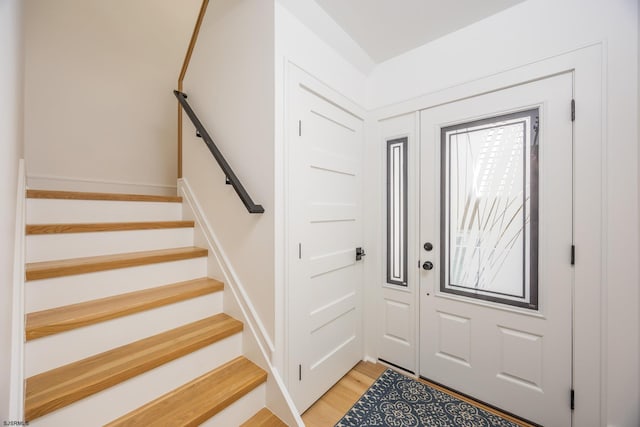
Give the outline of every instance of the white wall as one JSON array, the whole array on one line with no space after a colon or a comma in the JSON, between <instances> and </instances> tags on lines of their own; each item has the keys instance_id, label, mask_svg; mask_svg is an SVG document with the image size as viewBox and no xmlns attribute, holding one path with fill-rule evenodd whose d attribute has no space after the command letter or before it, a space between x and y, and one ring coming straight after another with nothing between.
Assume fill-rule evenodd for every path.
<instances>
[{"instance_id":1,"label":"white wall","mask_svg":"<svg viewBox=\"0 0 640 427\"><path fill-rule=\"evenodd\" d=\"M265 214L249 214L231 186L225 184L224 175L201 139L195 137L193 126L188 118L184 117L184 151L183 174L198 199L232 266L256 310L270 341L274 336L274 73L274 2L265 0L218 0L210 2L184 85L184 90L192 107L254 201L265 208Z\"/></svg>"},{"instance_id":2,"label":"white wall","mask_svg":"<svg viewBox=\"0 0 640 427\"><path fill-rule=\"evenodd\" d=\"M603 285L604 335L604 377L606 394L603 421L612 426L637 426L640 420L639 361L639 305L638 191L629 191L631 183L638 183L638 4L636 0L529 0L510 9L379 65L372 74L368 83L368 107L373 109L398 103L507 70L599 42L603 44L605 56L603 88L607 154L605 187L606 191L605 226L608 239L604 264L606 275Z\"/></svg>"},{"instance_id":3,"label":"white wall","mask_svg":"<svg viewBox=\"0 0 640 427\"><path fill-rule=\"evenodd\" d=\"M23 157L22 128L22 71L23 67L22 2L18 0L0 0L0 73L0 81L5 91L0 99L0 174L2 178L0 182L0 329L0 420L9 420L9 399L11 340L12 289L13 277L14 231L16 217L16 190L19 159Z\"/></svg>"},{"instance_id":4,"label":"white wall","mask_svg":"<svg viewBox=\"0 0 640 427\"><path fill-rule=\"evenodd\" d=\"M249 215L231 187L224 184L224 177L202 140L196 138L190 120L184 117L184 176L198 199L239 280L238 284L245 290L272 344L272 361L280 374L284 376L285 293L285 212L284 197L285 187L284 164L287 71L290 63L300 67L360 106L365 102L365 74L311 31L289 10L276 1L254 0L218 0L209 4L184 87L191 105L255 202L264 205L265 213L261 215ZM334 23L323 29L336 40L349 41L342 30ZM322 9L310 11L303 8L308 19L326 19L315 15Z\"/></svg>"},{"instance_id":5,"label":"white wall","mask_svg":"<svg viewBox=\"0 0 640 427\"><path fill-rule=\"evenodd\" d=\"M102 190L126 191L126 184L137 184L132 190L164 193L175 189L177 173L177 134L176 101L173 94L201 0L55 0L30 0L25 3L25 153L30 185L75 189L81 186ZM41 177L57 179L48 182Z\"/></svg>"},{"instance_id":6,"label":"white wall","mask_svg":"<svg viewBox=\"0 0 640 427\"><path fill-rule=\"evenodd\" d=\"M316 10L307 9L304 22L287 7L292 0L277 0L275 8L276 66L276 85L283 90L285 74L284 67L284 60L294 64L358 105L364 105L366 98L366 73L361 70L365 65L344 56L345 52L337 51L333 45L354 43L342 29L320 8ZM317 20L323 22L323 29L326 34L322 38L311 30L308 25ZM359 49L357 57L367 56L358 46L350 46L349 52ZM324 38L330 39L334 42L330 45ZM316 12L320 17L315 16Z\"/></svg>"},{"instance_id":7,"label":"white wall","mask_svg":"<svg viewBox=\"0 0 640 427\"><path fill-rule=\"evenodd\" d=\"M315 0L277 0L277 3L286 9L289 13L293 15L298 23L302 23L305 28L302 32L304 36L301 38L308 41L309 37L320 40L321 39L324 46L321 50L324 53L331 51L330 56L338 55L345 60L349 61L359 72L366 74L372 71L375 66L374 62L370 57L334 20ZM287 25L281 22L284 25L281 30L286 31ZM295 37L291 40L295 43ZM312 56L307 54L305 56Z\"/></svg>"}]
</instances>

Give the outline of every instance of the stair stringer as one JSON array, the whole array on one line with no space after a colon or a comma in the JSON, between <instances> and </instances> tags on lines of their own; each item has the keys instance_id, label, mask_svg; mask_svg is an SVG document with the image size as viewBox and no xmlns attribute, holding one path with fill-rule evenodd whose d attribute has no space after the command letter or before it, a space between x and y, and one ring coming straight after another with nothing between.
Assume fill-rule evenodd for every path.
<instances>
[{"instance_id":1,"label":"stair stringer","mask_svg":"<svg viewBox=\"0 0 640 427\"><path fill-rule=\"evenodd\" d=\"M208 268L209 276L225 282L224 296L225 312L243 322L246 326L242 335L243 339L243 351L245 356L268 373L265 399L271 411L290 426L305 426L279 372L271 362L271 358L275 350L275 345L268 336L264 327L240 280L213 229L205 216L201 207L186 178L180 178L178 182L178 195L183 196L183 220L194 220L196 224L194 235L194 244L209 249L208 262Z\"/></svg>"},{"instance_id":2,"label":"stair stringer","mask_svg":"<svg viewBox=\"0 0 640 427\"><path fill-rule=\"evenodd\" d=\"M11 370L9 404L9 419L23 421L25 384L25 364L24 360L25 344L24 340L25 334L25 296L24 292L25 276L25 259L26 253L25 249L26 239L25 233L26 215L26 178L24 160L20 158L18 169L17 191L16 198L16 209L14 241L12 307Z\"/></svg>"}]
</instances>

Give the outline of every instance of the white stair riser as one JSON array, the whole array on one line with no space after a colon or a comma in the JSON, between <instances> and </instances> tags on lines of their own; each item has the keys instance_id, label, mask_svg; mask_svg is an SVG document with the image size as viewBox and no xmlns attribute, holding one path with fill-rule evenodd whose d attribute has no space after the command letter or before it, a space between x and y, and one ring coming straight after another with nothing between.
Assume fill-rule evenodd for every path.
<instances>
[{"instance_id":1,"label":"white stair riser","mask_svg":"<svg viewBox=\"0 0 640 427\"><path fill-rule=\"evenodd\" d=\"M28 235L26 242L26 262L35 262L114 254L132 252L193 246L193 228L178 228L174 229L142 230L103 232L50 234L44 235Z\"/></svg>"},{"instance_id":2,"label":"white stair riser","mask_svg":"<svg viewBox=\"0 0 640 427\"><path fill-rule=\"evenodd\" d=\"M198 258L117 269L91 273L31 281L25 282L25 307L27 313L91 300L154 287L203 277L207 277L207 257Z\"/></svg>"},{"instance_id":3,"label":"white stair riser","mask_svg":"<svg viewBox=\"0 0 640 427\"><path fill-rule=\"evenodd\" d=\"M96 426L103 425L149 402L214 369L241 354L241 337L239 333L224 340L189 354L88 397L30 422L31 426Z\"/></svg>"},{"instance_id":4,"label":"white stair riser","mask_svg":"<svg viewBox=\"0 0 640 427\"><path fill-rule=\"evenodd\" d=\"M259 386L208 420L199 425L201 427L221 427L238 426L265 407L266 386L264 383Z\"/></svg>"},{"instance_id":5,"label":"white stair riser","mask_svg":"<svg viewBox=\"0 0 640 427\"><path fill-rule=\"evenodd\" d=\"M222 312L223 298L222 292L214 293L114 319L52 335L28 341L25 350L25 368L27 377L130 343Z\"/></svg>"},{"instance_id":6,"label":"white stair riser","mask_svg":"<svg viewBox=\"0 0 640 427\"><path fill-rule=\"evenodd\" d=\"M115 222L160 221L173 221L180 220L182 215L182 205L178 203L146 202L100 201L72 200L44 199L27 199L26 214L26 224L74 223Z\"/></svg>"}]
</instances>

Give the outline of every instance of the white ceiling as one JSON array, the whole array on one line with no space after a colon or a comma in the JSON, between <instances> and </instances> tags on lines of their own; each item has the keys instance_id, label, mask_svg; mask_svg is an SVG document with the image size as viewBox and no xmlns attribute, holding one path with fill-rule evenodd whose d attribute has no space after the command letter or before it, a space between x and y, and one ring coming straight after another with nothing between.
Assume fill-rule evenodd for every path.
<instances>
[{"instance_id":1,"label":"white ceiling","mask_svg":"<svg viewBox=\"0 0 640 427\"><path fill-rule=\"evenodd\" d=\"M315 0L336 22L370 57L374 63L379 63L476 22L525 0Z\"/></svg>"}]
</instances>

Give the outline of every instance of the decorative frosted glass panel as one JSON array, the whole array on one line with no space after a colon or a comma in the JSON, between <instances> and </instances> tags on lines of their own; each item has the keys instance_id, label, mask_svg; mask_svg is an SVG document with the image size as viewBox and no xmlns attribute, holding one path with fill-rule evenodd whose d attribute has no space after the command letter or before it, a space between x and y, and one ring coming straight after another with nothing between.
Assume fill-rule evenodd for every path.
<instances>
[{"instance_id":1,"label":"decorative frosted glass panel","mask_svg":"<svg viewBox=\"0 0 640 427\"><path fill-rule=\"evenodd\" d=\"M387 141L387 268L387 283L406 286L407 282L407 166L407 138Z\"/></svg>"},{"instance_id":2,"label":"decorative frosted glass panel","mask_svg":"<svg viewBox=\"0 0 640 427\"><path fill-rule=\"evenodd\" d=\"M441 285L440 291L534 309L538 308L537 274L538 260L538 109L443 128L441 134L442 175L441 180L441 239L443 243Z\"/></svg>"}]
</instances>

